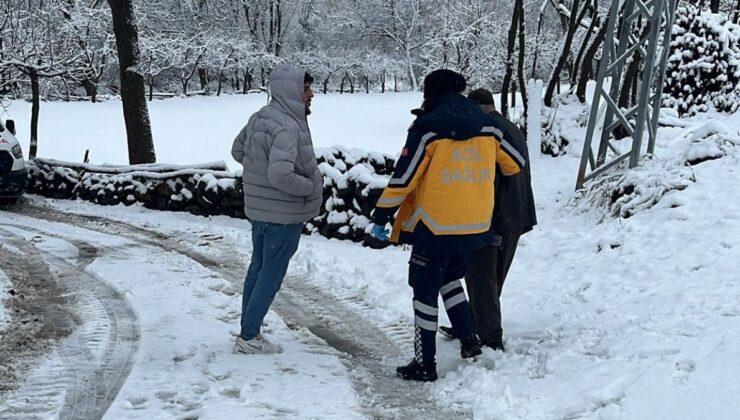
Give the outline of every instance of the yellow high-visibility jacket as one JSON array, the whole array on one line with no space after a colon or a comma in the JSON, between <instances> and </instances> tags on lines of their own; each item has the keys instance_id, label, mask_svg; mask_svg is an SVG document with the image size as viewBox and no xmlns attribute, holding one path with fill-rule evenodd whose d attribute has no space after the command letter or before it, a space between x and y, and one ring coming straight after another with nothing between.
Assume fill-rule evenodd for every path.
<instances>
[{"instance_id":1,"label":"yellow high-visibility jacket","mask_svg":"<svg viewBox=\"0 0 740 420\"><path fill-rule=\"evenodd\" d=\"M503 132L476 105L460 95L455 95L437 106L432 112L424 114L417 119L409 130L408 138L389 183L377 203L373 219L375 223L385 224L392 214L399 208L391 237L392 241L399 242L399 236L403 233L413 234L421 223L435 236L460 235L473 235L489 232L494 205L494 182L497 163L505 176L518 173L525 165L524 154L506 140Z\"/></svg>"}]
</instances>

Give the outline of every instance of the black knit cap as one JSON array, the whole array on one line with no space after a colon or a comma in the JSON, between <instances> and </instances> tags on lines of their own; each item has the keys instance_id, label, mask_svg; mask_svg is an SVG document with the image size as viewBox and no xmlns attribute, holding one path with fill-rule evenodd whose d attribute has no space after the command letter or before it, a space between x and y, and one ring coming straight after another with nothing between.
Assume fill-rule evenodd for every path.
<instances>
[{"instance_id":1,"label":"black knit cap","mask_svg":"<svg viewBox=\"0 0 740 420\"><path fill-rule=\"evenodd\" d=\"M474 102L479 105L495 105L493 96L491 92L485 89L480 88L470 92L467 97Z\"/></svg>"},{"instance_id":2,"label":"black knit cap","mask_svg":"<svg viewBox=\"0 0 740 420\"><path fill-rule=\"evenodd\" d=\"M445 69L438 69L428 74L424 79L423 94L424 98L427 99L450 94L454 94L462 92L466 87L466 82L464 77L460 74L451 70Z\"/></svg>"}]
</instances>

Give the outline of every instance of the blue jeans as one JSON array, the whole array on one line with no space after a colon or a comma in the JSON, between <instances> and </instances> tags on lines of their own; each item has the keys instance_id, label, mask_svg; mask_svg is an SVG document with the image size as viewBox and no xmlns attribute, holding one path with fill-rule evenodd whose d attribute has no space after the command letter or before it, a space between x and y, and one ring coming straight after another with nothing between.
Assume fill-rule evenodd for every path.
<instances>
[{"instance_id":1,"label":"blue jeans","mask_svg":"<svg viewBox=\"0 0 740 420\"><path fill-rule=\"evenodd\" d=\"M280 224L252 221L252 239L253 249L250 265L244 282L242 302L241 330L240 335L244 340L249 340L259 335L261 325L284 279L290 260L297 250L304 224Z\"/></svg>"}]
</instances>

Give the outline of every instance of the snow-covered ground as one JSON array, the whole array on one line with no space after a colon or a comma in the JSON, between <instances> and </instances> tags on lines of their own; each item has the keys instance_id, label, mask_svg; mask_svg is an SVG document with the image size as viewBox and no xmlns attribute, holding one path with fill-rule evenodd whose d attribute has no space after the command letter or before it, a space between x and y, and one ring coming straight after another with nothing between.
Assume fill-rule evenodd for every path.
<instances>
[{"instance_id":1,"label":"snow-covered ground","mask_svg":"<svg viewBox=\"0 0 740 420\"><path fill-rule=\"evenodd\" d=\"M605 209L587 209L572 198L582 142L574 141L560 159L540 156L537 145L529 144L539 223L535 230L523 237L503 295L506 353L487 351L477 363L460 361L456 344L439 338L439 381L426 388L443 406L455 407L480 419L737 419L740 415L740 249L740 219L734 197L740 195L740 149L726 145L726 156L692 167L695 180L685 190L668 193L658 204L627 219L604 218ZM267 416L298 418L358 416L358 403L343 365L301 330L291 331L272 313L268 319L272 337L287 348L281 356L240 357L229 354L228 331L236 328L239 295L224 294L224 280L181 256L125 247L125 240L102 239L91 233L68 232L46 225L42 227L116 249L98 258L87 268L126 294L138 314L143 336L132 374L108 413L108 417L169 417L194 400L193 413L205 418ZM374 251L352 243L305 236L288 275L301 277L339 297L354 296L368 305L368 323L381 326L398 320L412 324L411 293L406 283L408 251L396 248ZM313 131L318 145L342 144L393 153L399 148L418 97L401 93L391 113L392 95L369 97L362 111L345 112L360 96L319 96L311 127L321 127L319 115L344 116L326 124L325 136ZM205 218L179 213L160 213L137 207L100 207L82 202L56 201L36 197L32 200L62 211L103 216L146 227L172 237L184 232L212 235L246 262L250 251L248 222L221 217ZM208 141L207 156L195 137L179 137L185 129L170 119L171 131L156 119L156 106L174 106L185 112L209 115L224 111L215 98L198 98L153 104L154 126L162 145L189 142L173 151L173 163L226 159L232 135ZM710 121L737 135L740 117L707 114L685 121L688 127L660 129L657 156L666 161L677 160L685 151L675 145ZM573 140L586 130L564 124ZM136 260L135 276L120 264ZM64 106L74 109L84 104L58 104L62 116ZM30 224L21 216L12 216L15 223ZM11 216L0 213L3 223ZM236 96L221 101L244 100ZM44 155L64 160L68 156Z\"/></svg>"},{"instance_id":2,"label":"snow-covered ground","mask_svg":"<svg viewBox=\"0 0 740 420\"><path fill-rule=\"evenodd\" d=\"M11 285L9 280L3 271L0 268L0 334L3 334L10 319L9 315L7 313L7 309L4 302Z\"/></svg>"},{"instance_id":3,"label":"snow-covered ground","mask_svg":"<svg viewBox=\"0 0 740 420\"><path fill-rule=\"evenodd\" d=\"M251 94L214 97L177 98L148 102L158 162L189 164L224 160L233 171L239 168L229 153L231 143L253 112L266 104L267 94ZM403 146L403 135L413 119L409 111L419 106L422 98L420 93L332 95L318 94L313 101L310 123L314 144L318 147L342 145L348 148L357 147L380 152L397 153ZM90 149L90 163L128 164L125 130L120 100L111 100L94 104L86 102L69 103L57 102L42 102L40 109L38 156L81 163L86 150ZM12 101L4 118L15 118L19 137L24 153L28 151L31 104L20 101Z\"/></svg>"},{"instance_id":4,"label":"snow-covered ground","mask_svg":"<svg viewBox=\"0 0 740 420\"><path fill-rule=\"evenodd\" d=\"M247 357L231 353L241 307L240 300L229 283L214 272L177 253L165 251L112 235L92 231L65 224L42 221L20 215L2 214L2 229L33 243L39 249L73 265L80 257L80 244L97 249L95 260L84 269L119 291L131 304L138 319L141 337L133 369L106 416L113 419L120 418L270 418L286 416L357 418L357 403L344 367L324 344L304 330L292 331L272 312L266 320L270 338L284 346L286 351L280 355ZM61 353L55 352L31 373L29 382L43 381L60 363ZM97 329L96 318L83 314L82 329ZM62 406L59 401L44 414L52 417L58 415ZM7 403L17 407L22 406L11 393ZM154 215L152 220L172 219L172 215ZM102 358L102 349L92 348L93 353ZM27 391L22 386L19 395Z\"/></svg>"}]
</instances>

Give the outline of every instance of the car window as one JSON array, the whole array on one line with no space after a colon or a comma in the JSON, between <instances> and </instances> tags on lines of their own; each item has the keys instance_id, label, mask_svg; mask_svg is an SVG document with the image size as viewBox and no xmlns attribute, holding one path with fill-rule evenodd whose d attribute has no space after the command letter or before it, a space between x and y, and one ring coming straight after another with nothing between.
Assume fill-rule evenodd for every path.
<instances>
[{"instance_id":1,"label":"car window","mask_svg":"<svg viewBox=\"0 0 740 420\"><path fill-rule=\"evenodd\" d=\"M5 130L5 128L1 121L0 122L0 132L4 132Z\"/></svg>"}]
</instances>

